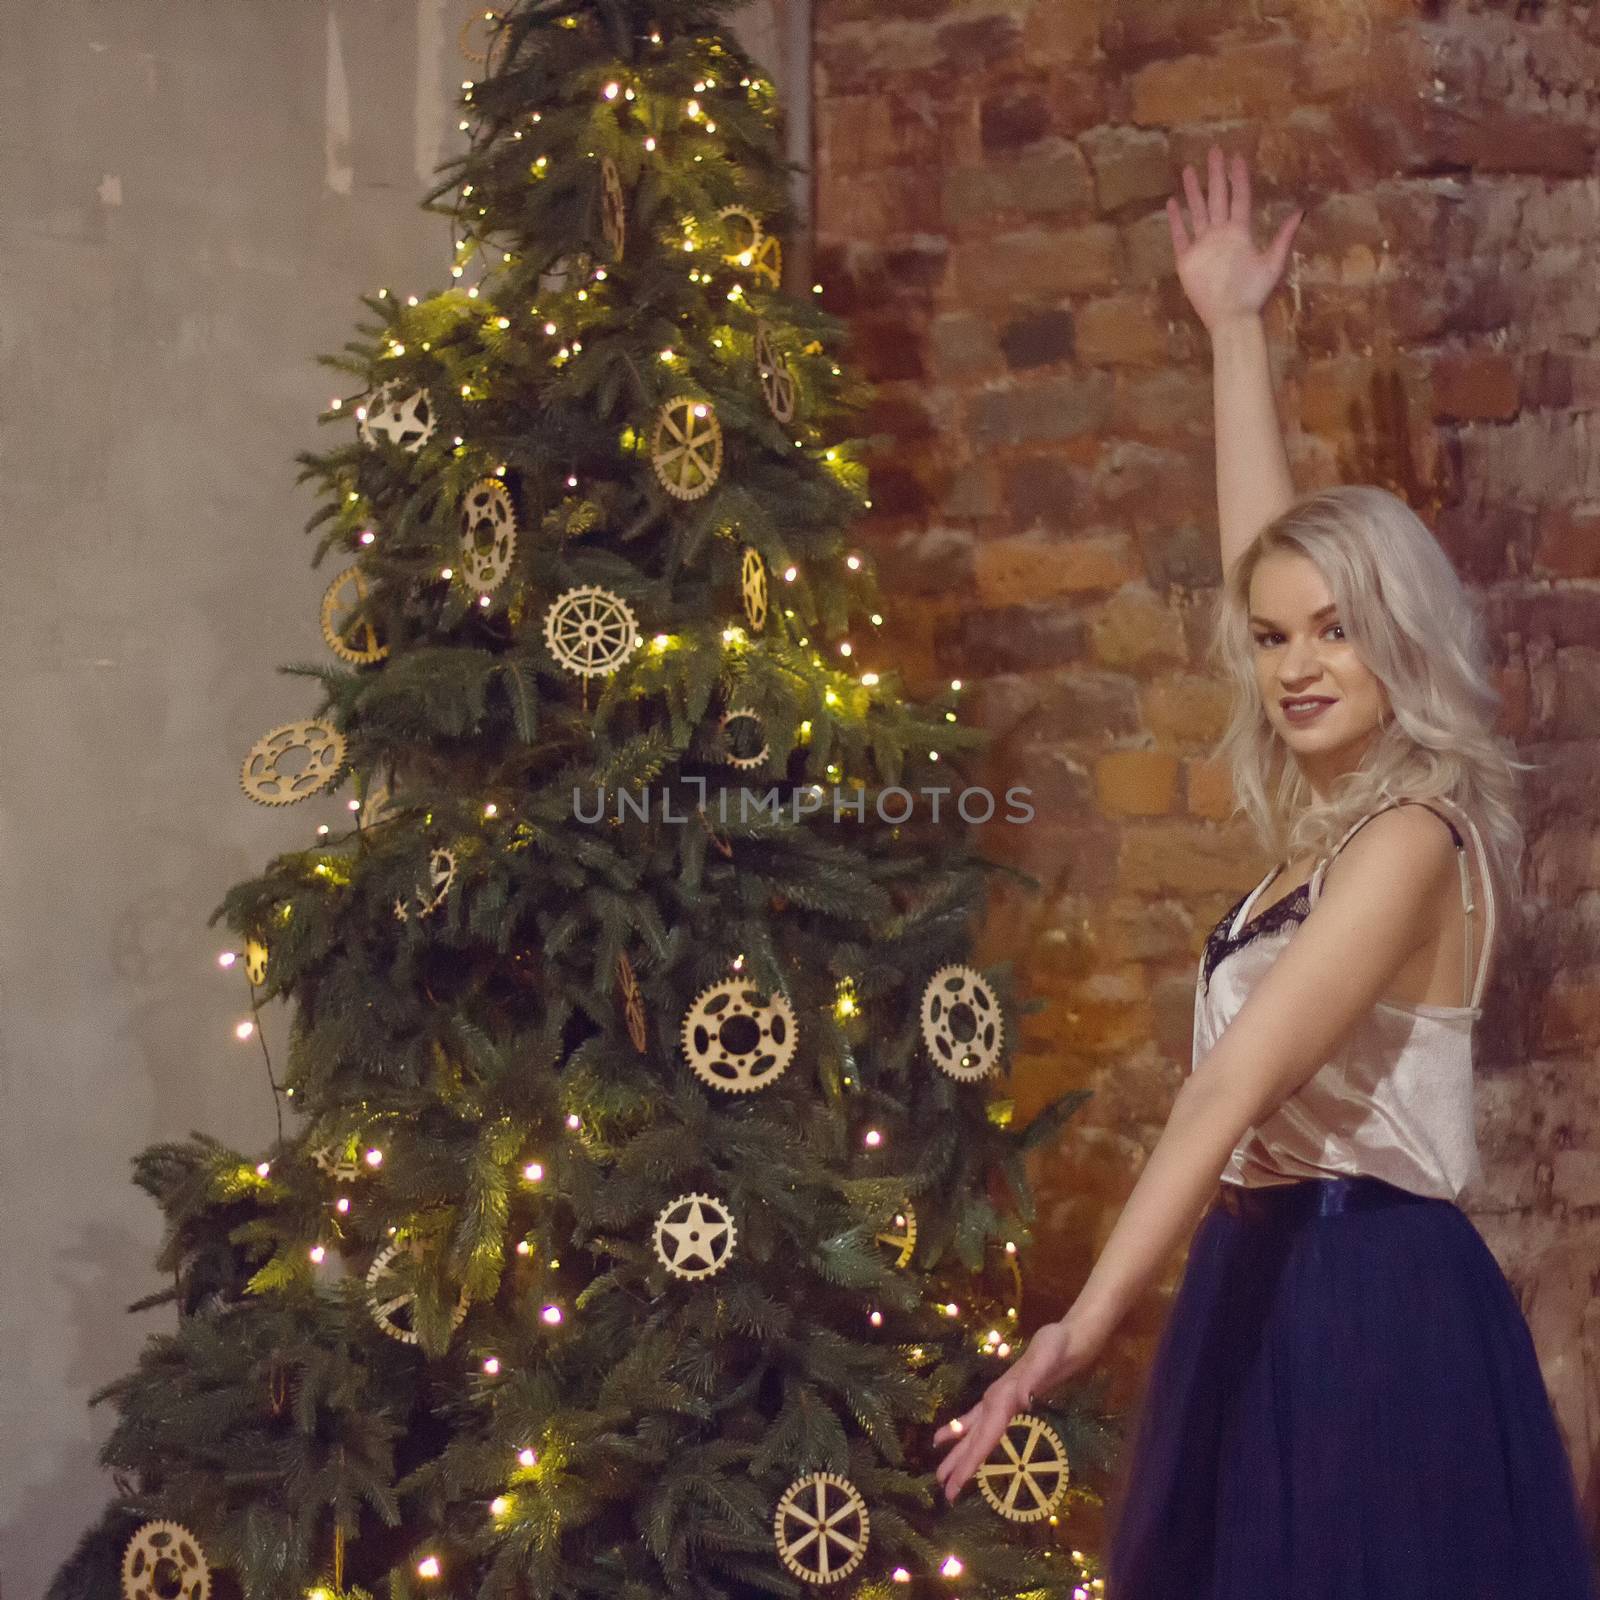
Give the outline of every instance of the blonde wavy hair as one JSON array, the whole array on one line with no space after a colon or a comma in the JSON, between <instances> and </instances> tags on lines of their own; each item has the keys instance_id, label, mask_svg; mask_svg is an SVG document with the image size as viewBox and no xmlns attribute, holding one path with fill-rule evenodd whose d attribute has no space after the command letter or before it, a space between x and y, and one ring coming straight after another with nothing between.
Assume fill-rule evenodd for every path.
<instances>
[{"instance_id":1,"label":"blonde wavy hair","mask_svg":"<svg viewBox=\"0 0 1600 1600\"><path fill-rule=\"evenodd\" d=\"M1352 484L1306 494L1266 526L1228 572L1217 605L1210 648L1212 663L1236 688L1230 722L1211 755L1227 762L1238 801L1273 860L1326 855L1355 821L1389 797L1450 799L1478 824L1499 904L1511 905L1525 839L1518 813L1520 770L1532 770L1494 730L1501 697L1493 679L1482 615L1431 531L1401 499L1378 487ZM1337 603L1339 619L1362 660L1384 686L1392 709L1359 767L1339 779L1327 799L1319 799L1267 718L1257 683L1249 600L1251 580L1261 558L1274 551L1292 551L1315 563Z\"/></svg>"}]
</instances>

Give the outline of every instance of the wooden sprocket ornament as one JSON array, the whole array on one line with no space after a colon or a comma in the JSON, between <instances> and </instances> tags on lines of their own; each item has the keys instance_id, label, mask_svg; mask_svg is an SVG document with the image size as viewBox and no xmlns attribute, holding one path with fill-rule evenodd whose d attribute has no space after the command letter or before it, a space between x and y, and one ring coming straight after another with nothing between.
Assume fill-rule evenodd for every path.
<instances>
[{"instance_id":1,"label":"wooden sprocket ornament","mask_svg":"<svg viewBox=\"0 0 1600 1600\"><path fill-rule=\"evenodd\" d=\"M497 72L503 64L510 37L502 12L475 8L463 23L458 35L458 45L461 55L468 61L485 67L487 76Z\"/></svg>"},{"instance_id":2,"label":"wooden sprocket ornament","mask_svg":"<svg viewBox=\"0 0 1600 1600\"><path fill-rule=\"evenodd\" d=\"M401 1343L416 1344L419 1338L411 1320L416 1294L406 1283L396 1264L402 1254L411 1251L411 1245L396 1240L383 1248L370 1264L366 1277L369 1310L376 1324L385 1334ZM452 1314L452 1329L458 1327L466 1315L468 1296L464 1287Z\"/></svg>"},{"instance_id":3,"label":"wooden sprocket ornament","mask_svg":"<svg viewBox=\"0 0 1600 1600\"><path fill-rule=\"evenodd\" d=\"M898 1208L890 1228L875 1234L876 1241L891 1247L894 1252L893 1265L898 1269L905 1269L913 1258L917 1237L917 1223L915 1211L908 1200Z\"/></svg>"},{"instance_id":4,"label":"wooden sprocket ornament","mask_svg":"<svg viewBox=\"0 0 1600 1600\"><path fill-rule=\"evenodd\" d=\"M746 617L752 632L763 631L767 619L769 602L767 568L759 551L753 546L746 545L743 550L741 560L741 593Z\"/></svg>"},{"instance_id":5,"label":"wooden sprocket ornament","mask_svg":"<svg viewBox=\"0 0 1600 1600\"><path fill-rule=\"evenodd\" d=\"M507 486L497 478L486 477L477 481L468 492L462 506L462 530L460 536L460 575L465 585L481 596L497 589L510 572L516 547L518 527L514 504Z\"/></svg>"},{"instance_id":6,"label":"wooden sprocket ornament","mask_svg":"<svg viewBox=\"0 0 1600 1600\"><path fill-rule=\"evenodd\" d=\"M869 1541L870 1521L867 1504L852 1482L831 1472L815 1472L792 1483L780 1498L774 1516L774 1537L779 1557L791 1572L812 1585L830 1585L850 1575L863 1561Z\"/></svg>"},{"instance_id":7,"label":"wooden sprocket ornament","mask_svg":"<svg viewBox=\"0 0 1600 1600\"><path fill-rule=\"evenodd\" d=\"M121 1587L124 1600L208 1600L211 1590L210 1566L198 1541L183 1525L168 1521L150 1521L136 1530L125 1549L121 1569Z\"/></svg>"},{"instance_id":8,"label":"wooden sprocket ornament","mask_svg":"<svg viewBox=\"0 0 1600 1600\"><path fill-rule=\"evenodd\" d=\"M361 1167L352 1150L348 1138L320 1145L311 1150L310 1157L319 1170L338 1182L355 1182L361 1175Z\"/></svg>"},{"instance_id":9,"label":"wooden sprocket ornament","mask_svg":"<svg viewBox=\"0 0 1600 1600\"><path fill-rule=\"evenodd\" d=\"M370 664L381 660L389 654L389 649L364 609L369 593L366 575L355 565L336 575L324 593L320 615L322 633L330 649L343 660L356 664Z\"/></svg>"},{"instance_id":10,"label":"wooden sprocket ornament","mask_svg":"<svg viewBox=\"0 0 1600 1600\"><path fill-rule=\"evenodd\" d=\"M786 424L792 421L796 411L796 383L792 373L773 342L771 325L763 320L758 322L755 347L757 374L768 409L777 421Z\"/></svg>"},{"instance_id":11,"label":"wooden sprocket ornament","mask_svg":"<svg viewBox=\"0 0 1600 1600\"><path fill-rule=\"evenodd\" d=\"M357 430L362 443L372 447L380 440L415 454L431 438L437 426L436 410L426 387L405 394L397 382L382 384L357 411Z\"/></svg>"},{"instance_id":12,"label":"wooden sprocket ornament","mask_svg":"<svg viewBox=\"0 0 1600 1600\"><path fill-rule=\"evenodd\" d=\"M315 719L285 724L266 733L251 749L241 768L241 786L248 797L264 805L287 805L309 797L327 786L343 766L347 747L343 735L325 721ZM292 757L303 756L303 764L295 767Z\"/></svg>"},{"instance_id":13,"label":"wooden sprocket ornament","mask_svg":"<svg viewBox=\"0 0 1600 1600\"><path fill-rule=\"evenodd\" d=\"M1003 1040L1003 1014L990 983L970 966L952 964L936 970L923 991L921 1011L924 1044L939 1067L957 1081L968 1082L984 1078L998 1068Z\"/></svg>"},{"instance_id":14,"label":"wooden sprocket ornament","mask_svg":"<svg viewBox=\"0 0 1600 1600\"><path fill-rule=\"evenodd\" d=\"M716 1197L698 1192L680 1195L663 1208L656 1218L653 1241L658 1260L677 1277L694 1280L714 1275L724 1267L733 1254L737 1239L737 1229L729 1205Z\"/></svg>"},{"instance_id":15,"label":"wooden sprocket ornament","mask_svg":"<svg viewBox=\"0 0 1600 1600\"><path fill-rule=\"evenodd\" d=\"M727 764L741 770L757 770L765 765L770 755L770 745L764 735L764 726L759 715L752 707L731 707L719 720L719 744L723 753L722 758ZM747 723L755 732L746 741L752 744L760 740L759 751L752 755L735 754L734 736L730 729L737 723Z\"/></svg>"},{"instance_id":16,"label":"wooden sprocket ornament","mask_svg":"<svg viewBox=\"0 0 1600 1600\"><path fill-rule=\"evenodd\" d=\"M604 156L601 163L601 180L602 220L606 242L613 261L620 261L623 257L626 238L626 204L619 170L613 157Z\"/></svg>"},{"instance_id":17,"label":"wooden sprocket ornament","mask_svg":"<svg viewBox=\"0 0 1600 1600\"><path fill-rule=\"evenodd\" d=\"M1025 1523L1045 1519L1060 1505L1069 1484L1069 1466L1065 1447L1058 1433L1041 1417L1025 1412L1014 1415L990 1455L975 1471L976 1482L984 1499L997 1514L1009 1521Z\"/></svg>"},{"instance_id":18,"label":"wooden sprocket ornament","mask_svg":"<svg viewBox=\"0 0 1600 1600\"><path fill-rule=\"evenodd\" d=\"M397 898L394 902L394 913L398 921L406 922L414 918L422 919L429 916L442 905L455 881L458 863L455 854L450 850L440 848L430 852L427 883L407 899Z\"/></svg>"},{"instance_id":19,"label":"wooden sprocket ornament","mask_svg":"<svg viewBox=\"0 0 1600 1600\"><path fill-rule=\"evenodd\" d=\"M652 446L652 464L659 482L673 497L690 502L703 496L720 479L723 455L722 429L710 402L695 395L678 395L660 406Z\"/></svg>"},{"instance_id":20,"label":"wooden sprocket ornament","mask_svg":"<svg viewBox=\"0 0 1600 1600\"><path fill-rule=\"evenodd\" d=\"M733 1093L750 1093L762 1089L782 1075L792 1059L797 1043L797 1029L792 1008L783 993L774 991L762 1002L760 988L748 978L731 978L705 988L692 1004L681 1023L682 1051L696 1075L709 1086Z\"/></svg>"},{"instance_id":21,"label":"wooden sprocket ornament","mask_svg":"<svg viewBox=\"0 0 1600 1600\"><path fill-rule=\"evenodd\" d=\"M782 271L782 249L778 236L767 233L761 220L745 206L731 205L721 209L718 214L734 247L723 255L727 264L749 269L774 289L780 287Z\"/></svg>"},{"instance_id":22,"label":"wooden sprocket ornament","mask_svg":"<svg viewBox=\"0 0 1600 1600\"><path fill-rule=\"evenodd\" d=\"M585 677L616 672L641 644L635 615L624 599L596 585L585 585L565 591L548 607L543 624L547 647L555 661L568 671Z\"/></svg>"},{"instance_id":23,"label":"wooden sprocket ornament","mask_svg":"<svg viewBox=\"0 0 1600 1600\"><path fill-rule=\"evenodd\" d=\"M245 956L245 968L248 980L252 986L259 987L265 982L268 964L268 949L264 943L254 938L249 938L246 943Z\"/></svg>"}]
</instances>

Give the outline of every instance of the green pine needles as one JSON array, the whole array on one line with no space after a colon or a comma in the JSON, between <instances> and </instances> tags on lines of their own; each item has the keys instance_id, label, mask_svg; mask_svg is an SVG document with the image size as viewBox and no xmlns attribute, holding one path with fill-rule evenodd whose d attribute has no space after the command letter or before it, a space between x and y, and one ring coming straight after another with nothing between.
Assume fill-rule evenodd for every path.
<instances>
[{"instance_id":1,"label":"green pine needles","mask_svg":"<svg viewBox=\"0 0 1600 1600\"><path fill-rule=\"evenodd\" d=\"M947 1508L933 1478L932 1425L985 1386L1021 1338L1017 1260L1032 1213L1023 1161L1082 1101L1067 1095L1020 1130L996 1092L1022 1011L1007 973L965 965L991 865L973 853L953 800L980 734L957 721L958 690L913 704L881 656L872 566L847 541L868 496L854 424L870 394L843 366L844 329L810 289L786 290L781 252L796 229L772 83L718 26L730 3L518 3L486 20L487 73L462 96L467 148L423 203L451 217L459 248L442 291L371 294L359 336L324 362L354 384L323 416L339 441L298 461L318 492L316 561L336 558L322 617L331 658L291 669L316 685L310 719L253 751L244 788L271 804L338 790L361 805L343 826L230 889L216 914L238 938L257 1007L281 999L293 1016L274 1146L246 1156L200 1134L144 1152L136 1176L167 1218L163 1268L178 1322L99 1396L118 1417L104 1452L119 1494L54 1584L52 1599L129 1594L460 1600L726 1600L949 1596L954 1554L962 1597L1070 1594L1086 1572L1053 1542L1050 1516L1090 1489L1114 1443L1088 1390L1036 1410L1071 1469Z\"/></svg>"}]
</instances>

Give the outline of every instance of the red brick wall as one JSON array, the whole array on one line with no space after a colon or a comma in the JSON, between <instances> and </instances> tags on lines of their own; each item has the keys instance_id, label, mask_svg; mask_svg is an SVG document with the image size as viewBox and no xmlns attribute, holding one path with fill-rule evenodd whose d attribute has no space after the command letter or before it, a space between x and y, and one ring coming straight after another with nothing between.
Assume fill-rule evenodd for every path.
<instances>
[{"instance_id":1,"label":"red brick wall","mask_svg":"<svg viewBox=\"0 0 1600 1600\"><path fill-rule=\"evenodd\" d=\"M1213 138L1250 156L1263 199L1308 207L1290 283L1273 307L1274 345L1298 482L1378 481L1403 494L1430 522L1488 605L1507 701L1506 729L1544 770L1531 777L1523 904L1503 908L1504 943L1479 1040L1479 1123L1488 1179L1463 1199L1520 1293L1592 1513L1600 1502L1600 1069L1600 836L1593 803L1600 753L1600 179L1595 178L1600 7L1548 3L1494 14L1454 0L998 0L816 0L818 274L882 397L870 425L893 439L874 459L873 541L897 652L927 684L962 676L970 715L994 731L989 781L1031 785L1040 814L1030 827L995 827L984 849L1035 874L1043 888L996 905L985 957L1013 956L1044 1008L1023 1022L1015 1073L1020 1115L1070 1084L1096 1091L1060 1147L1035 1165L1042 1212L1025 1323L1063 1311L1115 1219L1188 1064L1194 970L1205 931L1264 867L1206 750L1222 728L1226 693L1204 670L1207 607L1217 581L1207 350L1175 280L1162 202ZM1182 1264L1178 1256L1109 1358L1121 1401L1133 1396Z\"/></svg>"}]
</instances>

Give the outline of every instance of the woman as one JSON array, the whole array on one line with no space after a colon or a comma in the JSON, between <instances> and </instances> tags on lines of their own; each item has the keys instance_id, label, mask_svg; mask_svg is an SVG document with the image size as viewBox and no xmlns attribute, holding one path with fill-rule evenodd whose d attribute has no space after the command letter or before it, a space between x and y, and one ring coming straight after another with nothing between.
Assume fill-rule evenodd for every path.
<instances>
[{"instance_id":1,"label":"woman","mask_svg":"<svg viewBox=\"0 0 1600 1600\"><path fill-rule=\"evenodd\" d=\"M1594 1600L1575 1487L1523 1315L1493 1256L1455 1199L1480 1170L1473 1129L1471 1041L1492 951L1495 900L1511 887L1523 837L1512 810L1517 763L1492 731L1496 705L1479 617L1441 549L1407 507L1381 489L1346 486L1295 500L1272 394L1261 308L1281 275L1301 213L1288 218L1264 251L1252 244L1248 171L1211 149L1207 193L1186 167L1187 220L1176 198L1168 206L1181 283L1212 338L1223 586L1214 657L1240 691L1224 744L1241 804L1279 864L1211 932L1197 978L1193 1069L1103 1251L1069 1312L1041 1330L973 1408L938 1429L939 1479L951 1501L1030 1400L1083 1370L1199 1221L1134 1423L1124 1483L1111 1504L1105 1600Z\"/></svg>"}]
</instances>

